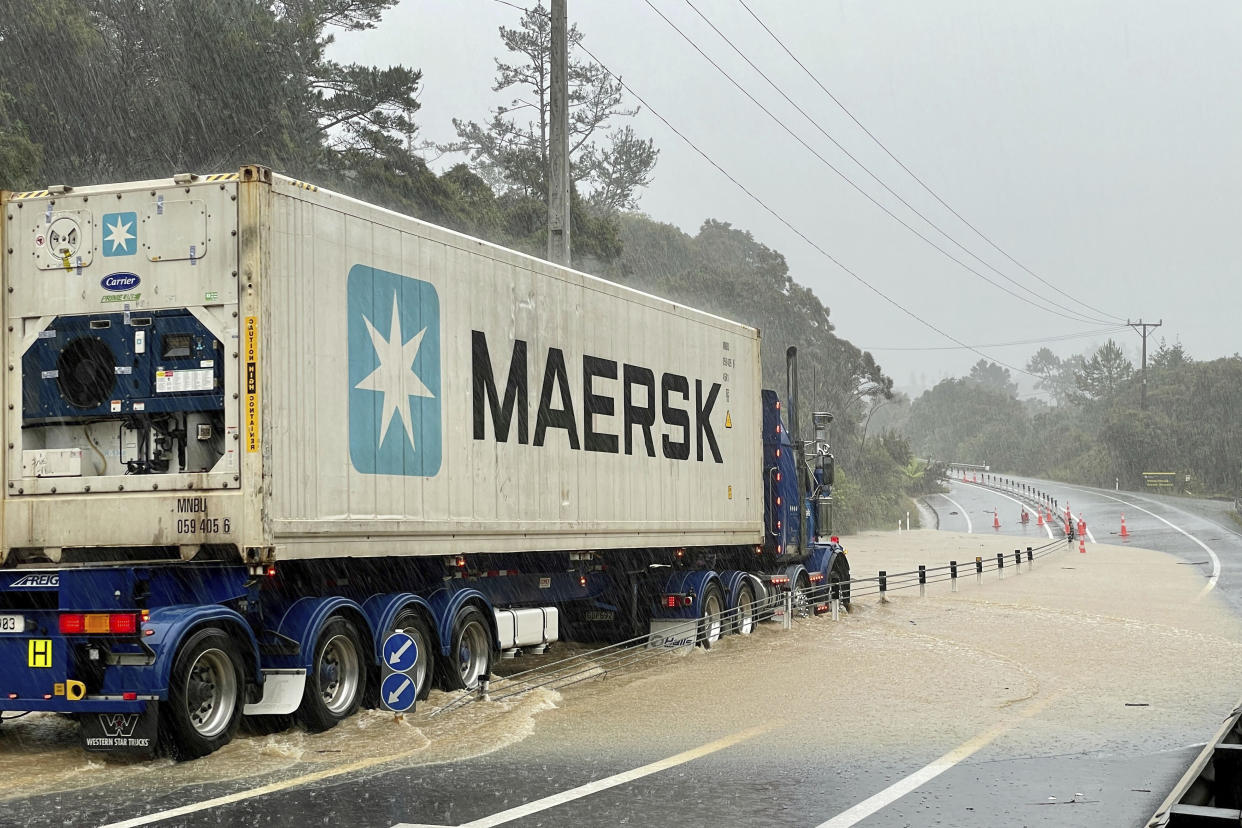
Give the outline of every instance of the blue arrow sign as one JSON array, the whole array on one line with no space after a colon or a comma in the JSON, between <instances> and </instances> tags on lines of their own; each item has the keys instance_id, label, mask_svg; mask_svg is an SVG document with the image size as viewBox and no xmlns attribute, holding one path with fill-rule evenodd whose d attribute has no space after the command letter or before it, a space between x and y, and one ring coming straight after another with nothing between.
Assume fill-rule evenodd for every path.
<instances>
[{"instance_id":1,"label":"blue arrow sign","mask_svg":"<svg viewBox=\"0 0 1242 828\"><path fill-rule=\"evenodd\" d=\"M388 669L395 672L405 672L411 669L416 665L419 653L417 644L411 636L403 632L393 632L384 640L383 651L384 666Z\"/></svg>"},{"instance_id":2,"label":"blue arrow sign","mask_svg":"<svg viewBox=\"0 0 1242 828\"><path fill-rule=\"evenodd\" d=\"M393 673L385 677L381 685L380 691L382 704L389 709L396 712L403 712L413 708L416 699L417 691L414 680L403 673Z\"/></svg>"}]
</instances>

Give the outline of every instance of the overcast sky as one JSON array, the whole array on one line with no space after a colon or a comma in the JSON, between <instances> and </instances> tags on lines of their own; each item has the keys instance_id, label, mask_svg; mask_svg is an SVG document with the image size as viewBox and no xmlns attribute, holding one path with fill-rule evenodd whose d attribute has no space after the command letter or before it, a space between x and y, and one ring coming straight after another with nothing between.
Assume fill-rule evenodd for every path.
<instances>
[{"instance_id":1,"label":"overcast sky","mask_svg":"<svg viewBox=\"0 0 1242 828\"><path fill-rule=\"evenodd\" d=\"M1108 327L1043 311L1010 279L1050 297L1057 308L1102 317L1064 294L1119 318L1165 320L1152 337L1181 342L1193 358L1208 359L1238 352L1242 229L1242 2L1217 0L1183 3L1140 0L871 0L745 1L855 117L948 204L1017 261L1062 291L1061 296L991 247L928 194L842 112L735 0L690 0L793 100L874 174L951 236L1005 275L975 261L902 205L794 109L697 16L686 0L652 0L653 4L819 154L917 231L1022 299L1008 295L946 258L866 199L742 94L642 0L569 0L569 17L585 35L584 44L664 117L790 224L880 292L952 336L1010 364L1022 367L1039 344L1000 347L996 343L1059 337ZM912 390L967 371L980 356L968 350L893 350L954 345L857 282L734 185L646 110L632 124L662 150L653 185L642 195L642 211L694 233L706 217L729 221L787 256L794 279L811 287L829 308L839 334L874 354L901 389ZM486 121L492 108L513 96L491 91L500 25L516 26L521 12L492 0L403 0L374 31L339 36L333 55L337 60L411 65L423 71L421 138L442 141L454 138L451 117ZM1062 355L1093 349L1108 333L1048 343ZM1138 362L1138 335L1124 330L1115 334Z\"/></svg>"}]
</instances>

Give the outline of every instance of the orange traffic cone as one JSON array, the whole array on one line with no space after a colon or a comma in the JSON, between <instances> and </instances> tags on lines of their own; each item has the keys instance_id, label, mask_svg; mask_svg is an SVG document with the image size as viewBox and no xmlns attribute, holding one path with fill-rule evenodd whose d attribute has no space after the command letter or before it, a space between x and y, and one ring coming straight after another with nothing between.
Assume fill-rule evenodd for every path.
<instances>
[{"instance_id":1,"label":"orange traffic cone","mask_svg":"<svg viewBox=\"0 0 1242 828\"><path fill-rule=\"evenodd\" d=\"M1086 551L1085 548L1085 539L1080 536L1079 552L1084 555Z\"/></svg>"},{"instance_id":2,"label":"orange traffic cone","mask_svg":"<svg viewBox=\"0 0 1242 828\"><path fill-rule=\"evenodd\" d=\"M1000 528L998 513L996 509L994 509L994 517L993 528L999 530Z\"/></svg>"},{"instance_id":3,"label":"orange traffic cone","mask_svg":"<svg viewBox=\"0 0 1242 828\"><path fill-rule=\"evenodd\" d=\"M1120 536L1123 538L1128 538L1129 534L1126 525L1124 512L1121 515L1121 523Z\"/></svg>"},{"instance_id":4,"label":"orange traffic cone","mask_svg":"<svg viewBox=\"0 0 1242 828\"><path fill-rule=\"evenodd\" d=\"M1081 516L1080 516L1077 529L1080 536L1085 536L1087 531L1085 519Z\"/></svg>"},{"instance_id":5,"label":"orange traffic cone","mask_svg":"<svg viewBox=\"0 0 1242 828\"><path fill-rule=\"evenodd\" d=\"M1044 520L1043 513L1037 510L1037 526L1044 526ZM1124 525L1124 518L1123 520L1123 527Z\"/></svg>"}]
</instances>

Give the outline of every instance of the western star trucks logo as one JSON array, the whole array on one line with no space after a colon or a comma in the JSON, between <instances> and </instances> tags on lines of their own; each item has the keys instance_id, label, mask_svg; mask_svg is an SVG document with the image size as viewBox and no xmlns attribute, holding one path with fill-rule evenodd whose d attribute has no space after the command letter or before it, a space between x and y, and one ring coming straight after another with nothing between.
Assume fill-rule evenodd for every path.
<instances>
[{"instance_id":1,"label":"western star trucks logo","mask_svg":"<svg viewBox=\"0 0 1242 828\"><path fill-rule=\"evenodd\" d=\"M352 465L360 473L430 477L439 473L442 455L441 363L440 358L440 311L437 293L431 283L357 264L349 271L347 285L349 409L349 452Z\"/></svg>"}]
</instances>

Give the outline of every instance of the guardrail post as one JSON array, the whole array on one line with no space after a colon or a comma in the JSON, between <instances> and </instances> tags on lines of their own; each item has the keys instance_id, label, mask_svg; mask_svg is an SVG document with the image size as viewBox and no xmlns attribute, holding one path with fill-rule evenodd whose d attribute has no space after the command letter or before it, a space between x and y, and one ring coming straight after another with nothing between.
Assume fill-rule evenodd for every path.
<instances>
[{"instance_id":1,"label":"guardrail post","mask_svg":"<svg viewBox=\"0 0 1242 828\"><path fill-rule=\"evenodd\" d=\"M977 584L982 585L982 580L983 565L981 556L976 556L975 564L977 579Z\"/></svg>"},{"instance_id":2,"label":"guardrail post","mask_svg":"<svg viewBox=\"0 0 1242 828\"><path fill-rule=\"evenodd\" d=\"M886 603L887 601L886 595L887 589L887 575L886 571L882 570L878 574L878 583L881 603Z\"/></svg>"},{"instance_id":3,"label":"guardrail post","mask_svg":"<svg viewBox=\"0 0 1242 828\"><path fill-rule=\"evenodd\" d=\"M925 597L926 593L926 565L919 565L918 569L918 573L920 592L920 597Z\"/></svg>"},{"instance_id":4,"label":"guardrail post","mask_svg":"<svg viewBox=\"0 0 1242 828\"><path fill-rule=\"evenodd\" d=\"M783 593L783 603L784 613L782 623L782 628L786 630L791 630L793 625L793 595L792 590Z\"/></svg>"},{"instance_id":5,"label":"guardrail post","mask_svg":"<svg viewBox=\"0 0 1242 828\"><path fill-rule=\"evenodd\" d=\"M1029 546L1026 548L1026 552L1028 571L1030 571L1033 567L1033 548Z\"/></svg>"},{"instance_id":6,"label":"guardrail post","mask_svg":"<svg viewBox=\"0 0 1242 828\"><path fill-rule=\"evenodd\" d=\"M1004 580L1004 557L1003 553L997 553L996 557L997 561L997 566L999 579Z\"/></svg>"},{"instance_id":7,"label":"guardrail post","mask_svg":"<svg viewBox=\"0 0 1242 828\"><path fill-rule=\"evenodd\" d=\"M957 576L958 576L957 569L957 561L950 561L951 588L951 592L957 593L958 589Z\"/></svg>"},{"instance_id":8,"label":"guardrail post","mask_svg":"<svg viewBox=\"0 0 1242 828\"><path fill-rule=\"evenodd\" d=\"M1015 549L1014 552L1015 567L1017 574L1021 574L1021 565L1022 561L1020 549Z\"/></svg>"}]
</instances>

